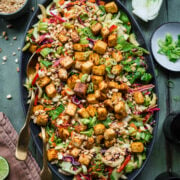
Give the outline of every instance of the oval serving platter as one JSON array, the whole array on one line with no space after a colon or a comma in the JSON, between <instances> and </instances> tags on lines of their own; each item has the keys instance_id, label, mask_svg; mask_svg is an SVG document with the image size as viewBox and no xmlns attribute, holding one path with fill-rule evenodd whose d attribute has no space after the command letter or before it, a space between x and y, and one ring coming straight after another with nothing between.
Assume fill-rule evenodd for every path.
<instances>
[{"instance_id":1,"label":"oval serving platter","mask_svg":"<svg viewBox=\"0 0 180 180\"><path fill-rule=\"evenodd\" d=\"M26 76L26 67L29 59L31 55L32 54L26 51L21 53L20 62L20 69L21 67L20 76L20 83L21 101L23 106L23 110L26 115L28 108L27 99L28 101L28 93L27 89L23 86L25 84ZM138 43L139 41L140 46L144 48L149 50L146 44L140 28L133 16L132 16L124 6L119 0L112 0L115 1L118 6L119 10L120 9L125 13L126 13L130 20L132 25L132 30L136 35ZM159 113L157 111L154 116L155 121L156 119L156 124L153 131L153 138L147 147L147 157L143 164L140 168L135 170L131 173L127 175L128 179L133 180L142 171L147 163L148 160L152 151L155 140L155 138L157 131ZM32 122L31 122L30 126L31 130L31 134L34 142L37 148L41 155L42 155L42 142L38 135L40 132L40 127L39 127ZM158 92L154 67L153 61L151 55L145 55L148 67L148 72L150 72L153 76L152 83L156 85L154 90L158 97ZM73 176L69 177L64 175L60 173L59 174L58 167L55 165L51 165L53 164L48 163L50 168L55 175L60 179L67 180L71 180ZM30 27L38 21L37 15L41 13L39 7L34 13L26 29L24 39L25 39L27 31L28 31ZM47 1L43 4L46 8L48 5L52 0L45 0ZM103 1L108 2L113 1L111 0L105 0ZM25 42L23 42L23 47L25 44Z\"/></svg>"}]
</instances>

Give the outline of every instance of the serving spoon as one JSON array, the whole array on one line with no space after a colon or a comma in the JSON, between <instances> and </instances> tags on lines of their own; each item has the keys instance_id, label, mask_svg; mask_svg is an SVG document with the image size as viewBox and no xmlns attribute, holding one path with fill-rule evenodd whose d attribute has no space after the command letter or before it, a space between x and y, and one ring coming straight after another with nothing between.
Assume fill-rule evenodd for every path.
<instances>
[{"instance_id":1,"label":"serving spoon","mask_svg":"<svg viewBox=\"0 0 180 180\"><path fill-rule=\"evenodd\" d=\"M45 128L43 127L41 127L42 138L43 144L43 167L40 173L41 180L52 180L52 174L48 167L47 159L46 146L46 139Z\"/></svg>"},{"instance_id":2,"label":"serving spoon","mask_svg":"<svg viewBox=\"0 0 180 180\"><path fill-rule=\"evenodd\" d=\"M26 159L27 157L28 148L30 136L30 117L32 113L32 109L34 104L35 98L35 93L33 89L32 89L30 102L28 110L26 117L25 123L24 125L20 131L19 137L17 142L15 156L18 160L22 160L22 161ZM36 72L35 68L34 68L36 63L37 63L36 53L33 53L28 62L28 64L26 70L27 77L32 80L33 77Z\"/></svg>"}]
</instances>

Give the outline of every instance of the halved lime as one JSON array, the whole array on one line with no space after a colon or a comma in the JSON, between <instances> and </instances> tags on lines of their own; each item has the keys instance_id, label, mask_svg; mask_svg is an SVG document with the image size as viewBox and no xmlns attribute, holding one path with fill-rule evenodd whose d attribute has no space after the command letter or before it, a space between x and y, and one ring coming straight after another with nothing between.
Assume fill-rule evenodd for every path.
<instances>
[{"instance_id":1,"label":"halved lime","mask_svg":"<svg viewBox=\"0 0 180 180\"><path fill-rule=\"evenodd\" d=\"M8 176L9 172L9 166L7 160L0 156L0 180L3 180Z\"/></svg>"}]
</instances>

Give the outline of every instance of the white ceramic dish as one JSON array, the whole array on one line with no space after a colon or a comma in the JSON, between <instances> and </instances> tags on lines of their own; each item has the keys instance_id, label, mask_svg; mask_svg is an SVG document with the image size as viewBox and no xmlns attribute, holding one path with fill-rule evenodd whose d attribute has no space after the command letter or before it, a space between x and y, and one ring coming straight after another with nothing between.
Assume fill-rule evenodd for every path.
<instances>
[{"instance_id":1,"label":"white ceramic dish","mask_svg":"<svg viewBox=\"0 0 180 180\"><path fill-rule=\"evenodd\" d=\"M164 40L167 33L170 33L175 41L177 40L178 36L180 33L180 22L171 22L162 25L156 29L151 38L151 50L153 55L155 59L160 65L166 69L170 70L171 71L180 72L180 59L176 62L174 63L168 60L168 58L164 55L159 54L158 51L159 50L158 41L159 39L163 39Z\"/></svg>"}]
</instances>

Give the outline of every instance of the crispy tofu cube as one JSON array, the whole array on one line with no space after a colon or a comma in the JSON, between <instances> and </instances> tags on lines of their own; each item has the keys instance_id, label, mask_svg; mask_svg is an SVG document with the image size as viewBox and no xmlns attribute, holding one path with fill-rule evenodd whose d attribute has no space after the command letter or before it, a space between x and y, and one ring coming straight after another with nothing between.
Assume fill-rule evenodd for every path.
<instances>
[{"instance_id":1,"label":"crispy tofu cube","mask_svg":"<svg viewBox=\"0 0 180 180\"><path fill-rule=\"evenodd\" d=\"M132 152L136 153L140 153L144 151L144 146L142 142L134 142L131 144L131 148Z\"/></svg>"},{"instance_id":2,"label":"crispy tofu cube","mask_svg":"<svg viewBox=\"0 0 180 180\"><path fill-rule=\"evenodd\" d=\"M125 103L122 101L118 102L114 107L114 111L119 114L124 114L122 113L126 112Z\"/></svg>"},{"instance_id":3,"label":"crispy tofu cube","mask_svg":"<svg viewBox=\"0 0 180 180\"><path fill-rule=\"evenodd\" d=\"M116 136L116 132L111 128L107 129L106 129L104 133L104 136L105 140L111 140L115 138Z\"/></svg>"},{"instance_id":4,"label":"crispy tofu cube","mask_svg":"<svg viewBox=\"0 0 180 180\"><path fill-rule=\"evenodd\" d=\"M93 66L93 62L89 61L87 61L83 64L82 65L81 67L82 73L90 74L91 71Z\"/></svg>"},{"instance_id":5,"label":"crispy tofu cube","mask_svg":"<svg viewBox=\"0 0 180 180\"><path fill-rule=\"evenodd\" d=\"M94 131L95 135L99 135L104 134L104 133L106 129L104 125L102 124L96 124L94 127Z\"/></svg>"},{"instance_id":6,"label":"crispy tofu cube","mask_svg":"<svg viewBox=\"0 0 180 180\"><path fill-rule=\"evenodd\" d=\"M76 82L79 78L78 77L75 73L74 75L70 76L67 81L67 84L69 88L74 89Z\"/></svg>"},{"instance_id":7,"label":"crispy tofu cube","mask_svg":"<svg viewBox=\"0 0 180 180\"><path fill-rule=\"evenodd\" d=\"M72 103L68 103L68 104L65 110L65 113L70 116L74 116L76 112L77 108L77 106L76 105Z\"/></svg>"},{"instance_id":8,"label":"crispy tofu cube","mask_svg":"<svg viewBox=\"0 0 180 180\"><path fill-rule=\"evenodd\" d=\"M58 72L58 74L59 78L63 81L66 81L68 77L68 74L66 69L62 68L60 68Z\"/></svg>"},{"instance_id":9,"label":"crispy tofu cube","mask_svg":"<svg viewBox=\"0 0 180 180\"><path fill-rule=\"evenodd\" d=\"M70 69L72 66L74 62L72 58L68 56L64 57L60 62L61 66L65 68L66 69Z\"/></svg>"},{"instance_id":10,"label":"crispy tofu cube","mask_svg":"<svg viewBox=\"0 0 180 180\"><path fill-rule=\"evenodd\" d=\"M110 2L106 4L105 5L105 9L107 13L117 13L118 12L118 8L115 2Z\"/></svg>"},{"instance_id":11,"label":"crispy tofu cube","mask_svg":"<svg viewBox=\"0 0 180 180\"><path fill-rule=\"evenodd\" d=\"M116 139L115 138L111 140L106 140L105 139L104 144L106 148L112 147L116 142Z\"/></svg>"},{"instance_id":12,"label":"crispy tofu cube","mask_svg":"<svg viewBox=\"0 0 180 180\"><path fill-rule=\"evenodd\" d=\"M81 151L81 150L75 147L70 151L70 154L75 158L77 158L79 155Z\"/></svg>"},{"instance_id":13,"label":"crispy tofu cube","mask_svg":"<svg viewBox=\"0 0 180 180\"><path fill-rule=\"evenodd\" d=\"M87 98L88 103L93 104L99 103L98 102L96 98L95 94L89 94L88 93Z\"/></svg>"},{"instance_id":14,"label":"crispy tofu cube","mask_svg":"<svg viewBox=\"0 0 180 180\"><path fill-rule=\"evenodd\" d=\"M46 86L45 90L48 97L52 98L56 95L56 91L57 92L54 84L53 83L49 84L48 86Z\"/></svg>"},{"instance_id":15,"label":"crispy tofu cube","mask_svg":"<svg viewBox=\"0 0 180 180\"><path fill-rule=\"evenodd\" d=\"M81 132L87 130L87 126L83 124L79 124L74 126L76 132L80 133Z\"/></svg>"},{"instance_id":16,"label":"crispy tofu cube","mask_svg":"<svg viewBox=\"0 0 180 180\"><path fill-rule=\"evenodd\" d=\"M76 137L74 137L71 142L73 146L77 147L78 149L82 144L83 140Z\"/></svg>"},{"instance_id":17,"label":"crispy tofu cube","mask_svg":"<svg viewBox=\"0 0 180 180\"><path fill-rule=\"evenodd\" d=\"M89 155L81 154L78 161L82 164L86 166L88 166L91 160L91 156Z\"/></svg>"},{"instance_id":18,"label":"crispy tofu cube","mask_svg":"<svg viewBox=\"0 0 180 180\"><path fill-rule=\"evenodd\" d=\"M70 134L68 130L64 128L60 127L59 129L58 127L58 134L60 138L65 140L66 139L70 136Z\"/></svg>"},{"instance_id":19,"label":"crispy tofu cube","mask_svg":"<svg viewBox=\"0 0 180 180\"><path fill-rule=\"evenodd\" d=\"M93 83L93 84L98 86L101 81L103 81L103 76L99 76L93 75L92 74L91 79Z\"/></svg>"},{"instance_id":20,"label":"crispy tofu cube","mask_svg":"<svg viewBox=\"0 0 180 180\"><path fill-rule=\"evenodd\" d=\"M92 25L91 28L91 29L94 35L95 34L96 35L100 33L98 32L100 32L102 27L101 23L98 22L98 23Z\"/></svg>"},{"instance_id":21,"label":"crispy tofu cube","mask_svg":"<svg viewBox=\"0 0 180 180\"><path fill-rule=\"evenodd\" d=\"M85 62L79 61L75 61L75 67L74 68L78 70L81 70L82 64Z\"/></svg>"},{"instance_id":22,"label":"crispy tofu cube","mask_svg":"<svg viewBox=\"0 0 180 180\"><path fill-rule=\"evenodd\" d=\"M103 91L107 90L108 86L108 85L105 81L101 81L103 82L100 82L99 86L99 90L102 91Z\"/></svg>"},{"instance_id":23,"label":"crispy tofu cube","mask_svg":"<svg viewBox=\"0 0 180 180\"><path fill-rule=\"evenodd\" d=\"M105 108L106 106L108 110L112 111L114 108L113 109L113 104L111 99L106 99L104 102Z\"/></svg>"},{"instance_id":24,"label":"crispy tofu cube","mask_svg":"<svg viewBox=\"0 0 180 180\"><path fill-rule=\"evenodd\" d=\"M84 108L82 108L78 110L78 114L83 118L89 118L89 114L87 110Z\"/></svg>"},{"instance_id":25,"label":"crispy tofu cube","mask_svg":"<svg viewBox=\"0 0 180 180\"><path fill-rule=\"evenodd\" d=\"M58 157L58 151L54 149L48 149L47 152L47 157L48 161L52 161L57 159Z\"/></svg>"},{"instance_id":26,"label":"crispy tofu cube","mask_svg":"<svg viewBox=\"0 0 180 180\"><path fill-rule=\"evenodd\" d=\"M88 149L91 149L93 147L94 143L95 142L93 137L89 137L85 143L85 147Z\"/></svg>"},{"instance_id":27,"label":"crispy tofu cube","mask_svg":"<svg viewBox=\"0 0 180 180\"><path fill-rule=\"evenodd\" d=\"M87 59L86 53L84 52L75 52L75 56L74 54L75 60L80 61L86 61Z\"/></svg>"},{"instance_id":28,"label":"crispy tofu cube","mask_svg":"<svg viewBox=\"0 0 180 180\"><path fill-rule=\"evenodd\" d=\"M41 114L39 115L38 115L36 120L36 124L40 126L46 126L46 125L48 121L48 116L46 113L45 115Z\"/></svg>"},{"instance_id":29,"label":"crispy tofu cube","mask_svg":"<svg viewBox=\"0 0 180 180\"><path fill-rule=\"evenodd\" d=\"M86 92L87 92L88 85L84 83L79 82L75 84L74 91L77 96L84 98L86 96Z\"/></svg>"},{"instance_id":30,"label":"crispy tofu cube","mask_svg":"<svg viewBox=\"0 0 180 180\"><path fill-rule=\"evenodd\" d=\"M103 65L95 66L93 66L92 71L93 74L101 76L105 75L105 68L106 68L104 64Z\"/></svg>"},{"instance_id":31,"label":"crispy tofu cube","mask_svg":"<svg viewBox=\"0 0 180 180\"><path fill-rule=\"evenodd\" d=\"M79 51L79 52L87 50L86 49L86 48L83 44L75 43L77 44L73 44L73 48L75 51Z\"/></svg>"},{"instance_id":32,"label":"crispy tofu cube","mask_svg":"<svg viewBox=\"0 0 180 180\"><path fill-rule=\"evenodd\" d=\"M99 89L97 91L96 89L94 93L97 100L98 99L101 97L101 93Z\"/></svg>"},{"instance_id":33,"label":"crispy tofu cube","mask_svg":"<svg viewBox=\"0 0 180 180\"><path fill-rule=\"evenodd\" d=\"M51 79L48 77L47 76L40 78L37 82L37 83L40 87L44 87L51 82Z\"/></svg>"},{"instance_id":34,"label":"crispy tofu cube","mask_svg":"<svg viewBox=\"0 0 180 180\"><path fill-rule=\"evenodd\" d=\"M143 94L139 91L135 92L134 93L134 100L135 100L137 104L143 104L144 102L144 98Z\"/></svg>"},{"instance_id":35,"label":"crispy tofu cube","mask_svg":"<svg viewBox=\"0 0 180 180\"><path fill-rule=\"evenodd\" d=\"M91 117L95 116L96 112L97 112L95 107L91 105L90 105L85 109L89 112L88 113Z\"/></svg>"},{"instance_id":36,"label":"crispy tofu cube","mask_svg":"<svg viewBox=\"0 0 180 180\"><path fill-rule=\"evenodd\" d=\"M115 59L117 63L118 63L123 60L123 57L120 51L116 52L113 52L112 55L113 59Z\"/></svg>"},{"instance_id":37,"label":"crispy tofu cube","mask_svg":"<svg viewBox=\"0 0 180 180\"><path fill-rule=\"evenodd\" d=\"M109 47L113 47L116 46L117 42L117 34L112 34L108 36L108 45Z\"/></svg>"},{"instance_id":38,"label":"crispy tofu cube","mask_svg":"<svg viewBox=\"0 0 180 180\"><path fill-rule=\"evenodd\" d=\"M68 37L61 33L58 37L59 41L64 44L65 43L68 41Z\"/></svg>"},{"instance_id":39,"label":"crispy tofu cube","mask_svg":"<svg viewBox=\"0 0 180 180\"><path fill-rule=\"evenodd\" d=\"M106 51L107 47L107 43L103 41L99 40L95 43L93 50L100 54L104 54Z\"/></svg>"},{"instance_id":40,"label":"crispy tofu cube","mask_svg":"<svg viewBox=\"0 0 180 180\"><path fill-rule=\"evenodd\" d=\"M31 44L29 48L29 50L32 54L33 53L37 50L38 46L34 44Z\"/></svg>"},{"instance_id":41,"label":"crispy tofu cube","mask_svg":"<svg viewBox=\"0 0 180 180\"><path fill-rule=\"evenodd\" d=\"M129 87L126 83L123 83L119 85L119 90L122 91L128 91Z\"/></svg>"},{"instance_id":42,"label":"crispy tofu cube","mask_svg":"<svg viewBox=\"0 0 180 180\"><path fill-rule=\"evenodd\" d=\"M37 112L35 111L43 110L45 108L41 105L37 105L33 107L33 113Z\"/></svg>"},{"instance_id":43,"label":"crispy tofu cube","mask_svg":"<svg viewBox=\"0 0 180 180\"><path fill-rule=\"evenodd\" d=\"M107 116L108 113L106 108L100 107L97 109L98 119L99 120L106 120Z\"/></svg>"},{"instance_id":44,"label":"crispy tofu cube","mask_svg":"<svg viewBox=\"0 0 180 180\"><path fill-rule=\"evenodd\" d=\"M71 33L71 37L73 42L76 43L80 41L80 38L77 32L76 31L72 31Z\"/></svg>"},{"instance_id":45,"label":"crispy tofu cube","mask_svg":"<svg viewBox=\"0 0 180 180\"><path fill-rule=\"evenodd\" d=\"M111 101L114 103L112 104L117 104L120 100L121 102L122 97L122 93L118 92L114 92L112 96Z\"/></svg>"},{"instance_id":46,"label":"crispy tofu cube","mask_svg":"<svg viewBox=\"0 0 180 180\"><path fill-rule=\"evenodd\" d=\"M109 29L107 28L109 27L103 27L101 30L101 34L104 39L107 38L110 33Z\"/></svg>"},{"instance_id":47,"label":"crispy tofu cube","mask_svg":"<svg viewBox=\"0 0 180 180\"><path fill-rule=\"evenodd\" d=\"M95 65L99 65L100 63L100 59L99 54L95 53L91 53L93 54L90 54L89 59L89 61L92 61Z\"/></svg>"},{"instance_id":48,"label":"crispy tofu cube","mask_svg":"<svg viewBox=\"0 0 180 180\"><path fill-rule=\"evenodd\" d=\"M118 89L119 88L119 84L118 83L113 81L109 81L108 83L108 87L111 89Z\"/></svg>"},{"instance_id":49,"label":"crispy tofu cube","mask_svg":"<svg viewBox=\"0 0 180 180\"><path fill-rule=\"evenodd\" d=\"M122 70L122 66L120 65L116 65L112 67L111 72L112 74L116 75L120 75L120 74Z\"/></svg>"}]
</instances>

